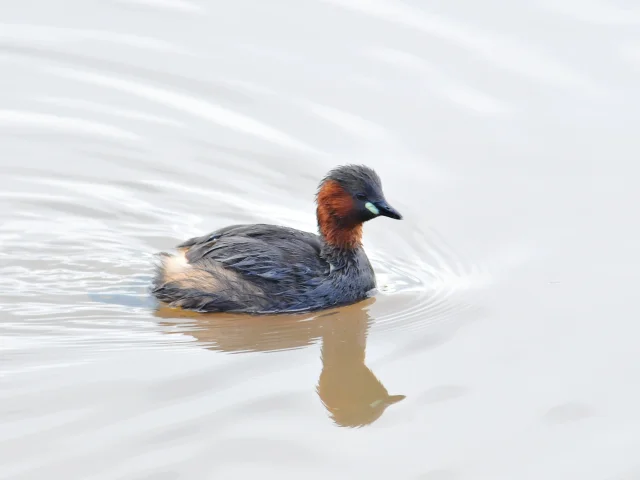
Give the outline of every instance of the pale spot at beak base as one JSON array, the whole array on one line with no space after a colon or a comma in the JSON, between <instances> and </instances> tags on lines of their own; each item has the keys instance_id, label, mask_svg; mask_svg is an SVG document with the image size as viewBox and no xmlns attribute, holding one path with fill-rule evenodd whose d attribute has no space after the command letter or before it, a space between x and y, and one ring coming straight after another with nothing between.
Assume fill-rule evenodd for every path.
<instances>
[{"instance_id":1,"label":"pale spot at beak base","mask_svg":"<svg viewBox=\"0 0 640 480\"><path fill-rule=\"evenodd\" d=\"M379 215L379 210L374 204L370 202L366 202L365 205L365 206L369 211L375 215Z\"/></svg>"}]
</instances>

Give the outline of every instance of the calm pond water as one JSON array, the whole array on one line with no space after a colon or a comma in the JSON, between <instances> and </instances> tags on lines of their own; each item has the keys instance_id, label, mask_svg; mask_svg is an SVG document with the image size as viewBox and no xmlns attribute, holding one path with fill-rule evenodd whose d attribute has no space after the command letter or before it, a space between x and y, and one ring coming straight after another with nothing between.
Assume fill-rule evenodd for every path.
<instances>
[{"instance_id":1,"label":"calm pond water","mask_svg":"<svg viewBox=\"0 0 640 480\"><path fill-rule=\"evenodd\" d=\"M0 21L0 479L62 479L66 480L280 478L477 480L550 479L610 480L639 478L640 389L639 306L634 297L640 281L637 166L640 149L640 7L625 0L502 2L391 0L27 0L1 3ZM378 169L388 200L404 214L404 221L376 220L365 226L365 246L378 276L379 294L362 304L312 315L256 318L184 314L158 307L148 292L155 254L189 238L232 223L266 222L315 231L313 196L318 182L331 166L362 162Z\"/></svg>"}]
</instances>

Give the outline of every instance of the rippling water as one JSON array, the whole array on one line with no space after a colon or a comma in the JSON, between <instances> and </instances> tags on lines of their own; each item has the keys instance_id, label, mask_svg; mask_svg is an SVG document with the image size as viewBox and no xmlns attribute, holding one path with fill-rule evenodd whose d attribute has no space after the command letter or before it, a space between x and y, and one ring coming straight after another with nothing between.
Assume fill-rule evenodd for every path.
<instances>
[{"instance_id":1,"label":"rippling water","mask_svg":"<svg viewBox=\"0 0 640 480\"><path fill-rule=\"evenodd\" d=\"M33 0L0 5L0 479L141 479L278 477L282 478L521 479L626 479L640 476L637 448L640 358L636 339L639 308L632 295L640 279L637 171L640 110L640 9L632 1L426 2L415 0L299 0L214 2L203 0ZM266 222L315 231L313 198L318 181L333 165L347 163L366 163L379 171L388 200L405 215L402 222L379 219L365 226L365 246L378 276L379 294L368 302L315 314L257 319L230 315L195 315L159 307L148 293L154 256L185 239L233 223Z\"/></svg>"}]
</instances>

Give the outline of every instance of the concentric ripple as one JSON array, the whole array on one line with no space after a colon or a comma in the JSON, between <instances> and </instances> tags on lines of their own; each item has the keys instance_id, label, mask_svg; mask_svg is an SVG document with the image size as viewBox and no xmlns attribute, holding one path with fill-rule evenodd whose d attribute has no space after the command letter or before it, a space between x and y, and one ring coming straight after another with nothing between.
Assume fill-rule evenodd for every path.
<instances>
[{"instance_id":1,"label":"concentric ripple","mask_svg":"<svg viewBox=\"0 0 640 480\"><path fill-rule=\"evenodd\" d=\"M308 213L282 205L262 203L254 209L255 201L234 193L195 187L175 181L149 181L131 185L104 184L58 178L54 175L31 177L13 174L9 191L0 192L0 199L10 199L15 208L6 220L0 233L0 241L4 254L0 274L5 319L0 326L3 337L17 340L8 342L8 354L44 348L75 349L94 352L131 348L159 348L187 346L192 342L187 336L163 335L167 325L159 326L153 314L157 304L148 292L155 253L172 248L179 240L229 222L248 222L267 221L312 229ZM395 329L419 329L435 323L449 320L470 307L465 297L468 290L481 285L482 273L475 267L460 261L433 231L419 236L414 232L411 240L393 232L378 240L383 244L394 244L398 253L394 258L381 247L368 247L378 277L379 289L375 303L369 310L373 331ZM215 203L220 211L228 213L211 220L195 214L204 198ZM292 328L306 329L286 321L282 324L269 325L269 336L288 335ZM180 205L161 205L181 191L189 191L189 198L181 197ZM287 342L282 338L276 342L286 348ZM192 325L197 329L197 318L191 317ZM314 333L305 344L318 337ZM168 329L175 333L175 323Z\"/></svg>"},{"instance_id":2,"label":"concentric ripple","mask_svg":"<svg viewBox=\"0 0 640 480\"><path fill-rule=\"evenodd\" d=\"M3 205L0 233L0 329L7 360L0 368L6 372L50 367L53 362L83 362L107 350L193 348L198 319L169 323L156 315L156 303L148 291L156 252L169 250L181 240L231 223L274 223L315 231L313 196L319 179L336 163L363 162L378 168L385 181L396 185L394 195L402 194L398 184L418 165L428 179L445 179L447 174L427 164L402 141L402 133L383 118L374 119L365 104L337 101L309 80L308 74L324 75L321 84L343 81L343 68L321 71L301 55L256 42L222 43L216 49L193 47L162 32L132 33L88 26L68 27L6 22L0 30L0 62L11 74L0 79L0 128L3 154L1 201ZM366 247L378 276L379 290L367 313L372 332L417 330L455 319L475 305L469 295L488 278L487 272L473 262L464 261L436 231L415 223L399 222L390 229L366 235ZM276 320L262 335L273 350L315 343L321 331L301 325L302 340L268 343L299 328ZM193 2L126 2L115 8L209 13ZM277 65L290 67L290 77L274 80L265 74ZM379 69L380 57L367 48L359 61ZM362 77L348 76L344 89L362 90ZM403 157L396 169L388 169L387 155ZM380 75L393 75L395 66L390 63ZM253 66L249 70L235 59L244 58ZM391 110L396 100L380 98ZM434 89L444 88L444 81L431 84ZM8 82L21 82L21 87L16 91ZM476 97L491 97L478 91Z\"/></svg>"},{"instance_id":3,"label":"concentric ripple","mask_svg":"<svg viewBox=\"0 0 640 480\"><path fill-rule=\"evenodd\" d=\"M21 105L0 110L0 125L14 159L3 167L7 186L0 194L0 200L13 206L5 215L0 235L3 255L0 276L5 320L0 327L14 355L45 346L68 353L79 349L87 355L106 350L191 346L189 335L164 335L167 325L159 325L153 314L155 303L148 291L155 253L170 249L182 239L233 223L275 223L315 231L313 196L317 182L331 165L318 145L337 131L358 141L382 138L386 149L404 150L391 130L325 104L290 95L243 79L212 78L208 84L141 67L56 49L56 43L42 48L37 41L44 34L71 41L77 38L122 44L146 50L151 44L188 62L203 55L167 43L99 32L15 27L0 39L0 54L15 70L42 74L51 84L34 86ZM379 279L379 292L369 313L373 330L418 329L453 318L470 307L466 294L487 277L478 266L461 260L434 230L422 231L419 224L387 231L382 236L367 238L367 248ZM312 140L291 127L303 118L317 132ZM34 140L51 147L51 160L32 148ZM277 104L277 125L270 121Z\"/></svg>"}]
</instances>

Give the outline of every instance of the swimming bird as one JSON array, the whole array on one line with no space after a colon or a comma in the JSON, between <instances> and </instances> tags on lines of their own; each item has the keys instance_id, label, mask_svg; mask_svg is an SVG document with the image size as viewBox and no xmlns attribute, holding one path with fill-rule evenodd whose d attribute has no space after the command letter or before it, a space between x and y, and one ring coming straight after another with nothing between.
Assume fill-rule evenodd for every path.
<instances>
[{"instance_id":1,"label":"swimming bird","mask_svg":"<svg viewBox=\"0 0 640 480\"><path fill-rule=\"evenodd\" d=\"M227 226L203 236L192 238L178 245L176 255L162 253L153 283L153 294L157 299L174 307L201 312L232 312L258 314L288 313L318 310L349 304L365 299L376 286L374 271L362 245L362 227L365 222L381 216L397 219L403 218L385 199L380 178L374 170L364 165L346 165L333 168L320 182L316 196L318 234L277 225L259 224Z\"/></svg>"}]
</instances>

